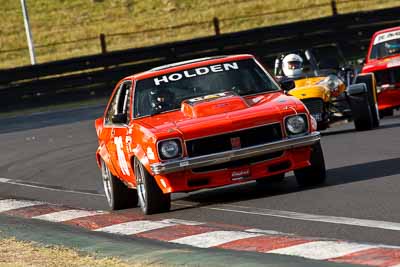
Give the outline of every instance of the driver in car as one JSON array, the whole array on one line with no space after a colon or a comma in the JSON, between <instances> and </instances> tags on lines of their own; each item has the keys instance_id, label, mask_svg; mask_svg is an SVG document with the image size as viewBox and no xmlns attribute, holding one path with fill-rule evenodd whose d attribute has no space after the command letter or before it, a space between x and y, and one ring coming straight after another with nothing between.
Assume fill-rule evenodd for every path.
<instances>
[{"instance_id":1,"label":"driver in car","mask_svg":"<svg viewBox=\"0 0 400 267\"><path fill-rule=\"evenodd\" d=\"M159 113L170 110L174 108L174 94L170 91L167 89L159 89L155 88L157 89L152 89L150 92L150 99L151 103L152 113Z\"/></svg>"},{"instance_id":2,"label":"driver in car","mask_svg":"<svg viewBox=\"0 0 400 267\"><path fill-rule=\"evenodd\" d=\"M284 57L284 58L282 62L282 69L285 76L292 79L296 79L304 77L303 68L303 58L296 54L289 54Z\"/></svg>"}]
</instances>

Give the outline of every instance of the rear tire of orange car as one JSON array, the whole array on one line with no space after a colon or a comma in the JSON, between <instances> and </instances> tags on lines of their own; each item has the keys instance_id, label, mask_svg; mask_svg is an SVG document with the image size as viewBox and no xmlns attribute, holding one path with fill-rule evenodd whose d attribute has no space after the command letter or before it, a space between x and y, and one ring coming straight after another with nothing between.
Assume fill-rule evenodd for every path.
<instances>
[{"instance_id":1,"label":"rear tire of orange car","mask_svg":"<svg viewBox=\"0 0 400 267\"><path fill-rule=\"evenodd\" d=\"M294 171L296 177L297 183L301 186L312 186L322 184L326 181L326 174L325 163L322 149L320 143L312 145L312 150L310 160L311 166L300 169Z\"/></svg>"},{"instance_id":2,"label":"rear tire of orange car","mask_svg":"<svg viewBox=\"0 0 400 267\"><path fill-rule=\"evenodd\" d=\"M108 204L111 210L116 210L135 207L138 205L138 196L136 190L128 188L119 178L113 175L103 160L101 160L101 167L103 184Z\"/></svg>"},{"instance_id":3,"label":"rear tire of orange car","mask_svg":"<svg viewBox=\"0 0 400 267\"><path fill-rule=\"evenodd\" d=\"M140 206L144 214L148 215L158 213L169 211L171 206L171 194L164 194L157 184L155 180L136 157L134 160L134 168L137 185L137 192Z\"/></svg>"}]
</instances>

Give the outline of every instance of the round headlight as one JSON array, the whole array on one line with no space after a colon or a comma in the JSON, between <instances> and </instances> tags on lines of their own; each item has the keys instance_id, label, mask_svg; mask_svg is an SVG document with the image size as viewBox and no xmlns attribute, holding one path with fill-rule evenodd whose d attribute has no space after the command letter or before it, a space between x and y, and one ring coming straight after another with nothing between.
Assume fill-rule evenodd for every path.
<instances>
[{"instance_id":1,"label":"round headlight","mask_svg":"<svg viewBox=\"0 0 400 267\"><path fill-rule=\"evenodd\" d=\"M159 146L160 156L164 159L169 159L174 158L180 155L180 151L181 151L180 147L179 140L168 140L160 143Z\"/></svg>"},{"instance_id":2,"label":"round headlight","mask_svg":"<svg viewBox=\"0 0 400 267\"><path fill-rule=\"evenodd\" d=\"M330 75L329 75L323 80L318 83L319 84L326 86L330 91L334 92L338 91L340 85L343 83L336 75L332 74Z\"/></svg>"},{"instance_id":3,"label":"round headlight","mask_svg":"<svg viewBox=\"0 0 400 267\"><path fill-rule=\"evenodd\" d=\"M306 131L306 122L304 117L299 115L294 115L296 116L292 116L286 119L286 128L289 134L293 135L294 134L298 134L302 133Z\"/></svg>"}]
</instances>

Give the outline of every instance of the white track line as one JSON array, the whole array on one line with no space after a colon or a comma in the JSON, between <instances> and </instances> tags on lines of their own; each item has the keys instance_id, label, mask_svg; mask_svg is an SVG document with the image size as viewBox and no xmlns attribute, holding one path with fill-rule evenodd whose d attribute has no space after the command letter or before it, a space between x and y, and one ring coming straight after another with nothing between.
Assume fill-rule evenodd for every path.
<instances>
[{"instance_id":1,"label":"white track line","mask_svg":"<svg viewBox=\"0 0 400 267\"><path fill-rule=\"evenodd\" d=\"M165 219L160 222L167 223L169 223L183 225L193 226L202 225L206 223L200 222L192 221L177 219L172 218L168 219Z\"/></svg>"},{"instance_id":2,"label":"white track line","mask_svg":"<svg viewBox=\"0 0 400 267\"><path fill-rule=\"evenodd\" d=\"M88 195L97 196L101 196L106 197L102 194L98 194L94 193L84 192L69 190L60 189L49 187L41 186L37 185L27 184L21 181L9 179L7 178L0 178L0 183L4 183L9 184L21 186L32 188L40 189L44 189L50 191L60 192L64 192L78 194Z\"/></svg>"},{"instance_id":3,"label":"white track line","mask_svg":"<svg viewBox=\"0 0 400 267\"><path fill-rule=\"evenodd\" d=\"M316 241L307 243L274 250L268 252L268 253L288 255L293 256L297 256L311 259L320 260L324 260L343 256L349 254L368 249L376 248L376 246L362 244L341 242L335 241Z\"/></svg>"},{"instance_id":4,"label":"white track line","mask_svg":"<svg viewBox=\"0 0 400 267\"><path fill-rule=\"evenodd\" d=\"M286 233L273 230L266 230L254 228L255 229L247 229L244 231L252 233L257 233L269 235L280 235L285 236L294 235L291 233Z\"/></svg>"},{"instance_id":5,"label":"white track line","mask_svg":"<svg viewBox=\"0 0 400 267\"><path fill-rule=\"evenodd\" d=\"M76 210L70 209L72 210L67 210L56 212L46 214L33 217L31 218L37 219L54 222L62 222L80 218L85 217L101 214L105 213L104 212L92 211L80 210Z\"/></svg>"},{"instance_id":6,"label":"white track line","mask_svg":"<svg viewBox=\"0 0 400 267\"><path fill-rule=\"evenodd\" d=\"M375 228L383 229L388 230L400 231L400 223L394 222L372 220L343 217L330 216L309 214L287 211L276 210L255 208L249 207L230 205L223 205L220 207L204 207L202 208L213 210L223 211L248 214L264 216L276 217L299 220L308 221L312 221L345 225L357 226Z\"/></svg>"},{"instance_id":7,"label":"white track line","mask_svg":"<svg viewBox=\"0 0 400 267\"><path fill-rule=\"evenodd\" d=\"M138 221L134 221L118 224L105 227L97 229L95 231L111 233L125 235L131 235L158 229L173 226L177 224L157 221L140 220Z\"/></svg>"},{"instance_id":8,"label":"white track line","mask_svg":"<svg viewBox=\"0 0 400 267\"><path fill-rule=\"evenodd\" d=\"M22 208L34 206L43 204L42 202L34 201L28 201L9 199L2 199L4 200L0 200L0 212L3 212L17 209Z\"/></svg>"},{"instance_id":9,"label":"white track line","mask_svg":"<svg viewBox=\"0 0 400 267\"><path fill-rule=\"evenodd\" d=\"M258 236L262 236L262 234L258 234L242 232L238 231L215 231L179 238L169 242L183 244L203 248L207 248L216 246L233 241Z\"/></svg>"}]
</instances>

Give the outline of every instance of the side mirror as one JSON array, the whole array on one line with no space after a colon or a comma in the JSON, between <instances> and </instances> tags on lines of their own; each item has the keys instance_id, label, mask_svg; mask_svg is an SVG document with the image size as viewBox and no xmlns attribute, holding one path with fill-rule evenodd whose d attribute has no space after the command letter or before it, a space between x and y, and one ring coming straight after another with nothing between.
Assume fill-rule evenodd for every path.
<instances>
[{"instance_id":1,"label":"side mirror","mask_svg":"<svg viewBox=\"0 0 400 267\"><path fill-rule=\"evenodd\" d=\"M122 113L118 113L118 114L113 115L111 119L112 123L121 124L126 123L127 121L127 115Z\"/></svg>"},{"instance_id":2,"label":"side mirror","mask_svg":"<svg viewBox=\"0 0 400 267\"><path fill-rule=\"evenodd\" d=\"M285 93L290 90L295 88L295 83L293 79L282 79L284 80L280 80L279 83L281 87L285 92Z\"/></svg>"}]
</instances>

